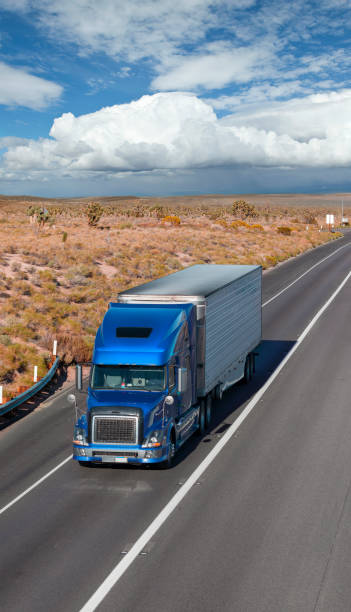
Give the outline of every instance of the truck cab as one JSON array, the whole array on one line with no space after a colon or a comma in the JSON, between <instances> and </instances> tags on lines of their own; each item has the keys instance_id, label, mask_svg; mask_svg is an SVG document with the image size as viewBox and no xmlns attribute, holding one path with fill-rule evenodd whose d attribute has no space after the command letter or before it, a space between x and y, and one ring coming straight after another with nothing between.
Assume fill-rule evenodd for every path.
<instances>
[{"instance_id":1,"label":"truck cab","mask_svg":"<svg viewBox=\"0 0 351 612\"><path fill-rule=\"evenodd\" d=\"M198 427L199 407L196 403L196 368L191 365L196 363L196 318L194 306L190 304L131 304L111 303L96 336L88 388L87 409L77 419L74 437L74 458L82 464L95 463L170 463L176 450Z\"/></svg>"}]
</instances>

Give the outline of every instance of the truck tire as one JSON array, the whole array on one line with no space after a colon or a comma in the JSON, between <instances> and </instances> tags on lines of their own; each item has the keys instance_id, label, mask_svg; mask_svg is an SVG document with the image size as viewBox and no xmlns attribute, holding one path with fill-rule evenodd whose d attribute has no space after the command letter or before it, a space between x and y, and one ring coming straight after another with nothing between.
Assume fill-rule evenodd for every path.
<instances>
[{"instance_id":1,"label":"truck tire","mask_svg":"<svg viewBox=\"0 0 351 612\"><path fill-rule=\"evenodd\" d=\"M176 450L174 431L172 431L171 434L169 443L168 448L168 454L166 460L159 464L161 469L168 469L172 467Z\"/></svg>"},{"instance_id":2,"label":"truck tire","mask_svg":"<svg viewBox=\"0 0 351 612\"><path fill-rule=\"evenodd\" d=\"M251 376L251 360L250 355L247 355L245 362L244 371L243 383L248 384L250 382Z\"/></svg>"},{"instance_id":3,"label":"truck tire","mask_svg":"<svg viewBox=\"0 0 351 612\"><path fill-rule=\"evenodd\" d=\"M205 415L205 424L207 430L210 427L212 415L212 398L211 394L208 394L206 398Z\"/></svg>"},{"instance_id":4,"label":"truck tire","mask_svg":"<svg viewBox=\"0 0 351 612\"><path fill-rule=\"evenodd\" d=\"M217 399L221 401L223 396L222 385L220 384L218 384L215 389L214 391L214 395L215 399Z\"/></svg>"},{"instance_id":5,"label":"truck tire","mask_svg":"<svg viewBox=\"0 0 351 612\"><path fill-rule=\"evenodd\" d=\"M255 371L255 357L254 353L250 353L249 358L250 356L250 378L251 380Z\"/></svg>"},{"instance_id":6,"label":"truck tire","mask_svg":"<svg viewBox=\"0 0 351 612\"><path fill-rule=\"evenodd\" d=\"M205 401L203 398L200 402L199 423L199 427L197 431L197 435L202 436L205 434L206 428L206 418Z\"/></svg>"}]
</instances>

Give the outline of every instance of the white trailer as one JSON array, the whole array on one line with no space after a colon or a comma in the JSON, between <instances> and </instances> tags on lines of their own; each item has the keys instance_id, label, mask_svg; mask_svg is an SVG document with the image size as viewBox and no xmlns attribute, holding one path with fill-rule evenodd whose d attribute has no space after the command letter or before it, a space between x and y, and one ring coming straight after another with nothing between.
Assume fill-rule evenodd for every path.
<instances>
[{"instance_id":1,"label":"white trailer","mask_svg":"<svg viewBox=\"0 0 351 612\"><path fill-rule=\"evenodd\" d=\"M245 265L226 265L204 264L189 267L183 270L133 288L119 294L117 300L123 303L191 303L197 306L197 398L205 398L215 391L218 398L222 396L223 391L244 377L249 381L254 369L254 351L261 340L262 330L261 304L262 300L261 284L262 274L261 266Z\"/></svg>"}]
</instances>

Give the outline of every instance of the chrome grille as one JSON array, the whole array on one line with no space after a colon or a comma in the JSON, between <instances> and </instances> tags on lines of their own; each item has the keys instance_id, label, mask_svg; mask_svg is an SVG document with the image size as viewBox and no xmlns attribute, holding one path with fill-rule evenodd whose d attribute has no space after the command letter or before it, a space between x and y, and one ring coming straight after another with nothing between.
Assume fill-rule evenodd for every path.
<instances>
[{"instance_id":1,"label":"chrome grille","mask_svg":"<svg viewBox=\"0 0 351 612\"><path fill-rule=\"evenodd\" d=\"M138 456L138 452L124 451L116 452L118 451L112 451L103 450L99 451L93 451L92 455L98 457L108 456L121 457L132 457L137 458Z\"/></svg>"},{"instance_id":2,"label":"chrome grille","mask_svg":"<svg viewBox=\"0 0 351 612\"><path fill-rule=\"evenodd\" d=\"M137 425L138 417L130 416L95 416L93 420L93 442L98 443L116 443L137 444Z\"/></svg>"}]
</instances>

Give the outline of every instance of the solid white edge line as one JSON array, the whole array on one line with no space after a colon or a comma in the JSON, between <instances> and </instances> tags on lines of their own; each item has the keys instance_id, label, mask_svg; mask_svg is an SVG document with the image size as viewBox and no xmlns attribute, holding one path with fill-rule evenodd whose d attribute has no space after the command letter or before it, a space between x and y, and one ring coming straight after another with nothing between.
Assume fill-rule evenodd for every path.
<instances>
[{"instance_id":1,"label":"solid white edge line","mask_svg":"<svg viewBox=\"0 0 351 612\"><path fill-rule=\"evenodd\" d=\"M195 470L184 484L179 490L171 499L135 543L131 549L115 567L87 602L81 609L80 612L94 612L99 605L152 538L208 467L213 461L250 413L276 378L318 320L340 292L351 276L351 270L345 278L325 304L317 313L299 337L294 345L276 369L263 386L255 395L240 415L234 422L215 446Z\"/></svg>"},{"instance_id":2,"label":"solid white edge line","mask_svg":"<svg viewBox=\"0 0 351 612\"><path fill-rule=\"evenodd\" d=\"M72 455L66 459L37 481L30 487L23 492L1 509L0 510L0 515L3 513L21 499L59 469L72 458ZM275 299L288 289L313 269L332 256L342 249L351 245L347 244L341 247L315 264L286 287L278 293L263 304L262 303L262 308ZM67 393L69 389L63 390L59 393L59 397L66 392Z\"/></svg>"},{"instance_id":3,"label":"solid white edge line","mask_svg":"<svg viewBox=\"0 0 351 612\"><path fill-rule=\"evenodd\" d=\"M2 508L0 510L0 515L3 513L16 503L26 495L38 486L69 461L72 459L72 454L64 460L54 468L38 480L28 488L10 502Z\"/></svg>"},{"instance_id":4,"label":"solid white edge line","mask_svg":"<svg viewBox=\"0 0 351 612\"><path fill-rule=\"evenodd\" d=\"M269 303L273 301L292 286L311 271L325 261L336 254L336 253L345 248L350 246L350 243L347 244L342 246L337 249L330 254L319 261L288 285L275 295L262 304L262 308L269 304Z\"/></svg>"}]
</instances>

